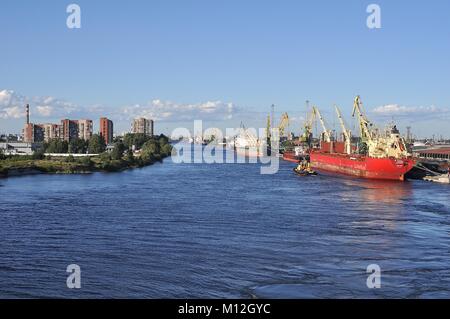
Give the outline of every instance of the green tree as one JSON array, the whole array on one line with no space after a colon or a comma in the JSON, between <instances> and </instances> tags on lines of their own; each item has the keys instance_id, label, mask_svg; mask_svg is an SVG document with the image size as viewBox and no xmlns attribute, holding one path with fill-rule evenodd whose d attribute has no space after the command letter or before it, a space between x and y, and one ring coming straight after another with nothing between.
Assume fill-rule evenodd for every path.
<instances>
[{"instance_id":1,"label":"green tree","mask_svg":"<svg viewBox=\"0 0 450 319\"><path fill-rule=\"evenodd\" d=\"M6 155L4 153L3 149L0 149L0 160L2 160L6 159Z\"/></svg>"},{"instance_id":2,"label":"green tree","mask_svg":"<svg viewBox=\"0 0 450 319\"><path fill-rule=\"evenodd\" d=\"M46 153L67 153L68 151L68 145L67 141L65 141L57 139L53 139L48 142L49 143L44 144L44 148Z\"/></svg>"},{"instance_id":3,"label":"green tree","mask_svg":"<svg viewBox=\"0 0 450 319\"><path fill-rule=\"evenodd\" d=\"M113 151L111 153L111 158L115 160L119 160L122 159L124 153L126 149L125 145L121 142L116 142L114 145Z\"/></svg>"},{"instance_id":4,"label":"green tree","mask_svg":"<svg viewBox=\"0 0 450 319\"><path fill-rule=\"evenodd\" d=\"M135 162L135 158L133 153L132 150L128 149L125 157L125 160L130 163L134 163Z\"/></svg>"},{"instance_id":5,"label":"green tree","mask_svg":"<svg viewBox=\"0 0 450 319\"><path fill-rule=\"evenodd\" d=\"M172 153L172 149L173 149L172 145L168 144L163 144L165 145L161 146L160 151L162 156L170 156Z\"/></svg>"},{"instance_id":6,"label":"green tree","mask_svg":"<svg viewBox=\"0 0 450 319\"><path fill-rule=\"evenodd\" d=\"M160 145L161 146L162 146L169 143L169 138L163 134L162 134L158 137L158 141Z\"/></svg>"},{"instance_id":7,"label":"green tree","mask_svg":"<svg viewBox=\"0 0 450 319\"><path fill-rule=\"evenodd\" d=\"M129 133L124 136L123 141L124 145L128 148L132 148L133 144L136 148L137 149L141 149L144 144L152 138L142 133Z\"/></svg>"},{"instance_id":8,"label":"green tree","mask_svg":"<svg viewBox=\"0 0 450 319\"><path fill-rule=\"evenodd\" d=\"M44 149L42 148L38 149L37 151L33 152L32 156L31 156L33 160L40 160L45 158L44 151Z\"/></svg>"},{"instance_id":9,"label":"green tree","mask_svg":"<svg viewBox=\"0 0 450 319\"><path fill-rule=\"evenodd\" d=\"M152 159L158 155L159 157L160 151L160 146L158 142L153 139L152 139L148 141L142 146L141 153L141 157L145 160L147 161Z\"/></svg>"},{"instance_id":10,"label":"green tree","mask_svg":"<svg viewBox=\"0 0 450 319\"><path fill-rule=\"evenodd\" d=\"M88 149L89 153L94 154L100 154L104 152L106 148L106 145L104 139L100 135L96 134L94 134L90 139L88 145Z\"/></svg>"},{"instance_id":11,"label":"green tree","mask_svg":"<svg viewBox=\"0 0 450 319\"><path fill-rule=\"evenodd\" d=\"M74 139L69 142L68 149L69 153L80 154L85 154L88 148L88 143L83 139L75 138L77 139Z\"/></svg>"}]
</instances>

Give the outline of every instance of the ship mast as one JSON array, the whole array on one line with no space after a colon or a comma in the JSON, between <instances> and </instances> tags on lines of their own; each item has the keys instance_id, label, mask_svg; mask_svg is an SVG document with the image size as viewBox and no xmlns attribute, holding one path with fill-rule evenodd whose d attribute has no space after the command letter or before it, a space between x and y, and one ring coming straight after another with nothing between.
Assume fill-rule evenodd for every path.
<instances>
[{"instance_id":1,"label":"ship mast","mask_svg":"<svg viewBox=\"0 0 450 319\"><path fill-rule=\"evenodd\" d=\"M336 104L335 106L336 112L342 129L345 140L345 153L347 154L351 154L351 131L346 129L346 127L342 116L340 110Z\"/></svg>"}]
</instances>

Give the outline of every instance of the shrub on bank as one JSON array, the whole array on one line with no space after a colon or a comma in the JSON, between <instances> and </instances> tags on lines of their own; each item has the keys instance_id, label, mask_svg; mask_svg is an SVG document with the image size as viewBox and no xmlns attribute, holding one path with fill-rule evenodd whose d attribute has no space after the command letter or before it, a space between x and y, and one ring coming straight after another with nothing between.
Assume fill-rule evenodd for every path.
<instances>
[{"instance_id":1,"label":"shrub on bank","mask_svg":"<svg viewBox=\"0 0 450 319\"><path fill-rule=\"evenodd\" d=\"M68 163L72 163L75 162L75 159L73 155L69 155L68 158L67 156L65 161Z\"/></svg>"}]
</instances>

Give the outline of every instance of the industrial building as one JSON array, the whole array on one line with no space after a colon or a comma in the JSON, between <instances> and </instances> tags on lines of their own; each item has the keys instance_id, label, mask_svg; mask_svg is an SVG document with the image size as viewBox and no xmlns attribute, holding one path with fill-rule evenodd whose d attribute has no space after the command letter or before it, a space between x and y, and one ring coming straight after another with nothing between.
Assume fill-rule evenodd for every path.
<instances>
[{"instance_id":1,"label":"industrial building","mask_svg":"<svg viewBox=\"0 0 450 319\"><path fill-rule=\"evenodd\" d=\"M443 161L450 161L450 146L448 145L444 145L446 146L434 147L419 149L417 149L413 151L413 156L422 159L432 160Z\"/></svg>"},{"instance_id":2,"label":"industrial building","mask_svg":"<svg viewBox=\"0 0 450 319\"><path fill-rule=\"evenodd\" d=\"M29 143L40 142L44 141L44 136L45 134L43 125L30 123L26 123L23 132L23 138L24 142Z\"/></svg>"},{"instance_id":3,"label":"industrial building","mask_svg":"<svg viewBox=\"0 0 450 319\"><path fill-rule=\"evenodd\" d=\"M34 151L35 151L40 147L40 143L35 143L15 142L0 142L0 149L4 155L32 155Z\"/></svg>"}]
</instances>

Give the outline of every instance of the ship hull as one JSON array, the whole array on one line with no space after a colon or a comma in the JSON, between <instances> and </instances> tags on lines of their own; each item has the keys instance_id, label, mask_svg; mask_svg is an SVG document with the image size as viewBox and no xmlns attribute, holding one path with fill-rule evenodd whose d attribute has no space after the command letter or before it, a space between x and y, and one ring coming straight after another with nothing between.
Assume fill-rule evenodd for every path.
<instances>
[{"instance_id":1,"label":"ship hull","mask_svg":"<svg viewBox=\"0 0 450 319\"><path fill-rule=\"evenodd\" d=\"M310 154L311 166L315 169L338 173L370 179L393 180L403 181L405 178L405 174L412 169L416 162L413 159L373 158L357 155L335 154L312 151Z\"/></svg>"},{"instance_id":2,"label":"ship hull","mask_svg":"<svg viewBox=\"0 0 450 319\"><path fill-rule=\"evenodd\" d=\"M291 162L297 163L301 160L300 156L298 156L292 151L287 151L283 153L283 160Z\"/></svg>"},{"instance_id":3,"label":"ship hull","mask_svg":"<svg viewBox=\"0 0 450 319\"><path fill-rule=\"evenodd\" d=\"M261 157L265 156L265 155L261 149L256 147L236 147L234 148L237 155L246 157L253 158Z\"/></svg>"}]
</instances>

